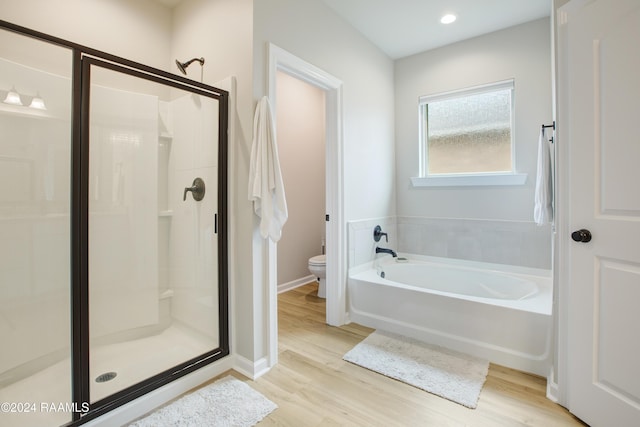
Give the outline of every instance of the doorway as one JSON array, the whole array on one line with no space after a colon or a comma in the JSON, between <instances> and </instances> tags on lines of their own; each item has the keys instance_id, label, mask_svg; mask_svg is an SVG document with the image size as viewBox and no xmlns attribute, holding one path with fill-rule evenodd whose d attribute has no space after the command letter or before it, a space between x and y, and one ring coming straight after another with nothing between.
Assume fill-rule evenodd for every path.
<instances>
[{"instance_id":1,"label":"doorway","mask_svg":"<svg viewBox=\"0 0 640 427\"><path fill-rule=\"evenodd\" d=\"M277 277L279 292L308 283L316 278L311 275L308 266L308 259L325 253L325 212L326 150L325 91L319 88L281 71L277 75L277 111L275 111L278 149L289 214L285 229L277 246Z\"/></svg>"},{"instance_id":2,"label":"doorway","mask_svg":"<svg viewBox=\"0 0 640 427\"><path fill-rule=\"evenodd\" d=\"M345 323L346 313L346 289L345 285L346 269L346 242L344 226L343 201L342 117L342 82L319 68L270 43L268 73L269 79L268 94L273 108L277 111L277 72L283 72L323 90L325 94L326 146L326 204L325 209L326 231L326 322L330 325L341 325ZM268 357L268 365L273 366L277 363L278 345L277 304L277 278L275 272L277 268L276 245L270 239L263 243L259 258L266 261L265 276L268 286L268 298L267 313L269 324L267 335Z\"/></svg>"}]
</instances>

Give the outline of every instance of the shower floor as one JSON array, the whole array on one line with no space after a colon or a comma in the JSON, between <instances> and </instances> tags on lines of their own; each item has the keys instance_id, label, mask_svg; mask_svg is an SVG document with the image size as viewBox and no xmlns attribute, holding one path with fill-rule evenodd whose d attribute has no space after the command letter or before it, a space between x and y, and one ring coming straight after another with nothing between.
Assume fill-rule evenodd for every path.
<instances>
[{"instance_id":1,"label":"shower floor","mask_svg":"<svg viewBox=\"0 0 640 427\"><path fill-rule=\"evenodd\" d=\"M92 403L99 400L171 367L204 353L212 349L211 339L187 327L176 325L172 325L160 334L135 340L92 348L90 372L91 377L90 388ZM0 415L0 425L24 427L58 426L70 421L72 415L66 411L54 412L51 407L58 408L62 405L70 405L70 360L66 359L0 390L0 403L7 402L15 404L13 409L18 410L26 406L29 412L8 412L4 406ZM110 381L99 383L95 382L95 378L109 372L116 372L117 376Z\"/></svg>"}]
</instances>

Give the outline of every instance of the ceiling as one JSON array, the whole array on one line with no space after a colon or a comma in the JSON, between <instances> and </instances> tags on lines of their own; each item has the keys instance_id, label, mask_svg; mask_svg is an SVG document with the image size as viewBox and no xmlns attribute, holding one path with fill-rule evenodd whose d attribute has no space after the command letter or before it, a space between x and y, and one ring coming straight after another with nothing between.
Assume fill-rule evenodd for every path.
<instances>
[{"instance_id":1,"label":"ceiling","mask_svg":"<svg viewBox=\"0 0 640 427\"><path fill-rule=\"evenodd\" d=\"M407 56L537 19L551 15L551 0L322 0L366 37L393 59ZM457 14L457 20L452 24L444 25L439 22L440 18L447 13Z\"/></svg>"},{"instance_id":2,"label":"ceiling","mask_svg":"<svg viewBox=\"0 0 640 427\"><path fill-rule=\"evenodd\" d=\"M325 3L389 56L393 59L400 58L537 19L551 15L551 0L317 0ZM441 16L446 13L457 14L457 21L452 24L444 25L439 22ZM183 0L155 0L169 7L175 7Z\"/></svg>"}]
</instances>

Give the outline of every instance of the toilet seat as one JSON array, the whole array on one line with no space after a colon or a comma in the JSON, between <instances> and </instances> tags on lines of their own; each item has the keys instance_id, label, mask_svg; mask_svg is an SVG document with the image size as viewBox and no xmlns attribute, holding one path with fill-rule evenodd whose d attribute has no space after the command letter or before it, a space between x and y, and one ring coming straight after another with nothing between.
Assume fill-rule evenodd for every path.
<instances>
[{"instance_id":1,"label":"toilet seat","mask_svg":"<svg viewBox=\"0 0 640 427\"><path fill-rule=\"evenodd\" d=\"M326 255L318 255L309 259L309 260L308 264L312 266L326 266Z\"/></svg>"}]
</instances>

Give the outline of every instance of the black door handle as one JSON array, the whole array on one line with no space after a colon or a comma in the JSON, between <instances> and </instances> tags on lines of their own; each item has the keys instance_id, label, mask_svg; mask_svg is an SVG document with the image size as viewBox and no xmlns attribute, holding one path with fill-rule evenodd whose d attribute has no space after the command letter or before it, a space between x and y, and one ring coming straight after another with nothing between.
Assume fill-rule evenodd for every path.
<instances>
[{"instance_id":1,"label":"black door handle","mask_svg":"<svg viewBox=\"0 0 640 427\"><path fill-rule=\"evenodd\" d=\"M592 238L592 235L590 231L586 229L582 229L575 231L571 234L571 238L576 242L580 242L585 243L590 242Z\"/></svg>"}]
</instances>

